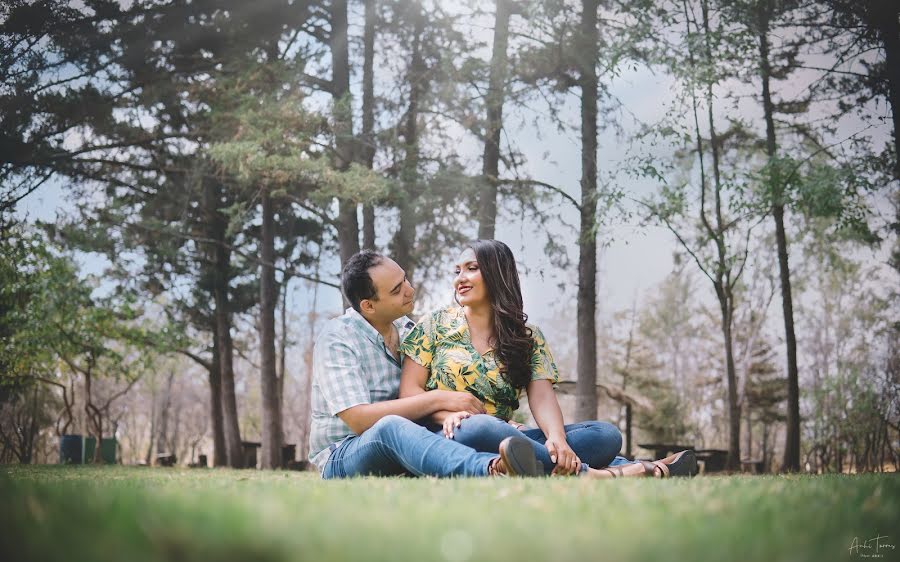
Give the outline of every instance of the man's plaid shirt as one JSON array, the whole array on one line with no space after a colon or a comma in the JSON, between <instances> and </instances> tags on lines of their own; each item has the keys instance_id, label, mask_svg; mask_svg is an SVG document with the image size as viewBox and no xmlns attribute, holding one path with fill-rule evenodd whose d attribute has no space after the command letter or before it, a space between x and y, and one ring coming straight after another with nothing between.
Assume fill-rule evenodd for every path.
<instances>
[{"instance_id":1,"label":"man's plaid shirt","mask_svg":"<svg viewBox=\"0 0 900 562\"><path fill-rule=\"evenodd\" d=\"M356 435L336 414L355 406L398 398L401 368L400 364L387 349L383 337L354 309L348 308L342 316L330 320L316 340L313 357L313 374L311 402L310 460L322 471L331 452L331 444L338 445L349 436ZM415 324L406 316L394 321L401 341Z\"/></svg>"}]
</instances>

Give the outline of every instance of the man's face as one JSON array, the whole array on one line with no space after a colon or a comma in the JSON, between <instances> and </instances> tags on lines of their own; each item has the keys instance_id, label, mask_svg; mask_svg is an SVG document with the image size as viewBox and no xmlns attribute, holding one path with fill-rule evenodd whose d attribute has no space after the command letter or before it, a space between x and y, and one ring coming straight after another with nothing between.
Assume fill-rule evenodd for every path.
<instances>
[{"instance_id":1,"label":"man's face","mask_svg":"<svg viewBox=\"0 0 900 562\"><path fill-rule=\"evenodd\" d=\"M413 309L415 291L407 279L405 272L398 264L389 258L384 258L381 263L369 269L369 273L376 291L376 299L364 299L360 304L361 309L365 315L377 320L392 321L411 313Z\"/></svg>"}]
</instances>

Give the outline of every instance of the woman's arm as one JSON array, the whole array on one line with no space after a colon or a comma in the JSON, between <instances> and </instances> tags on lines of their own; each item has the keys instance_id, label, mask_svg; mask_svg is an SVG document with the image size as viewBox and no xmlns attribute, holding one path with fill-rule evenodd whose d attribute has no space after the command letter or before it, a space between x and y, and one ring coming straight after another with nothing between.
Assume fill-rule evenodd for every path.
<instances>
[{"instance_id":1,"label":"woman's arm","mask_svg":"<svg viewBox=\"0 0 900 562\"><path fill-rule=\"evenodd\" d=\"M428 375L428 371L425 366L420 365L408 357L404 357L401 374L399 393L399 397L403 398L412 396L426 392L425 387Z\"/></svg>"},{"instance_id":2,"label":"woman's arm","mask_svg":"<svg viewBox=\"0 0 900 562\"><path fill-rule=\"evenodd\" d=\"M551 460L557 465L553 473L570 474L577 471L580 466L580 461L567 443L562 413L551 382L545 379L531 381L526 387L529 407L536 422L546 437L546 446L550 454Z\"/></svg>"},{"instance_id":3,"label":"woman's arm","mask_svg":"<svg viewBox=\"0 0 900 562\"><path fill-rule=\"evenodd\" d=\"M407 357L403 360L399 393L400 398L412 397L426 392L425 386L429 370ZM452 414L460 412L468 412L472 414L485 413L484 406L480 400L468 392L458 392L458 402L453 409L445 409L436 411L425 419L441 424Z\"/></svg>"}]
</instances>

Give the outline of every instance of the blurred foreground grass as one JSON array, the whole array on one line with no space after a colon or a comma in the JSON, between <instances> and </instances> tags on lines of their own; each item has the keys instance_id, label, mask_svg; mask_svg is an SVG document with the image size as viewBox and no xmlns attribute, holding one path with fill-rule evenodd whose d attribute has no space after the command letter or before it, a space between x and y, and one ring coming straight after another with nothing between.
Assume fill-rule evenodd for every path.
<instances>
[{"instance_id":1,"label":"blurred foreground grass","mask_svg":"<svg viewBox=\"0 0 900 562\"><path fill-rule=\"evenodd\" d=\"M855 536L861 542L880 535L882 560L900 560L900 479L896 474L848 476L699 477L692 480L648 480L586 481L572 478L530 480L373 478L325 482L313 473L113 467L0 467L0 561L162 561L413 560L418 561L545 560L748 561L859 560L876 549L850 551Z\"/></svg>"}]
</instances>

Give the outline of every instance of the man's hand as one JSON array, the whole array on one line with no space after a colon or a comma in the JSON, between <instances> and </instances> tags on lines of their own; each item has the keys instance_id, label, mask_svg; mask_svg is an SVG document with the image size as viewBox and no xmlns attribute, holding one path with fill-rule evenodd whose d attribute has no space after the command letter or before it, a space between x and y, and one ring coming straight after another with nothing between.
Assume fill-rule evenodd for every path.
<instances>
[{"instance_id":1,"label":"man's hand","mask_svg":"<svg viewBox=\"0 0 900 562\"><path fill-rule=\"evenodd\" d=\"M565 475L576 474L580 468L581 462L569 445L564 437L552 437L547 439L545 445L550 455L551 461L556 465L552 472L555 475Z\"/></svg>"},{"instance_id":2,"label":"man's hand","mask_svg":"<svg viewBox=\"0 0 900 562\"><path fill-rule=\"evenodd\" d=\"M445 437L452 440L454 436L453 429L459 428L463 419L470 417L472 413L465 411L456 412L449 415L444 419L443 426L443 432Z\"/></svg>"},{"instance_id":3,"label":"man's hand","mask_svg":"<svg viewBox=\"0 0 900 562\"><path fill-rule=\"evenodd\" d=\"M472 414L481 414L486 412L484 405L478 398L468 392L460 391L435 390L430 393L439 393L437 398L440 405L439 410L454 412L468 412Z\"/></svg>"}]
</instances>

